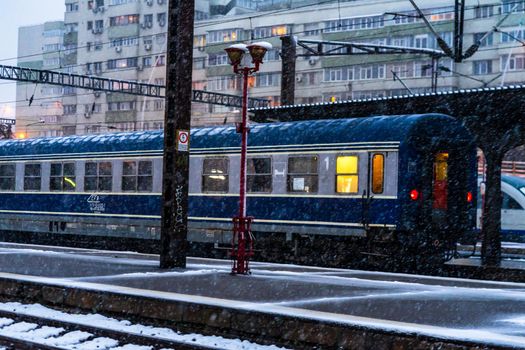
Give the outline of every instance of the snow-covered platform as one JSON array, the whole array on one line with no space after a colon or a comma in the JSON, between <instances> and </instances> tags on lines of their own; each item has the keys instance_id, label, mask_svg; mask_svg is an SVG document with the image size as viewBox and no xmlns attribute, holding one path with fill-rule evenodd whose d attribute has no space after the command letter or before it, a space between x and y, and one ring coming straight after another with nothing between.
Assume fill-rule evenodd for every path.
<instances>
[{"instance_id":1,"label":"snow-covered platform","mask_svg":"<svg viewBox=\"0 0 525 350\"><path fill-rule=\"evenodd\" d=\"M494 348L525 348L525 284L481 281L398 274L259 263L253 263L251 276L231 276L229 261L190 258L186 270L159 270L156 256L72 249L0 244L0 295L9 298L19 298L49 305L64 305L102 312L114 312L193 325L206 331L250 335L262 339L275 339L289 345L331 347L361 349L426 349L437 343L444 349L478 349L478 344Z\"/></svg>"}]
</instances>

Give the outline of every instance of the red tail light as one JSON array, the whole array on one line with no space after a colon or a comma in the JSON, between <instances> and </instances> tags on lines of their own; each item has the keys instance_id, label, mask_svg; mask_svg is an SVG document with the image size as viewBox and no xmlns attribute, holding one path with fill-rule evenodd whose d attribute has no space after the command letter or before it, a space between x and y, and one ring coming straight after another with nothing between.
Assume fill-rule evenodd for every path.
<instances>
[{"instance_id":1,"label":"red tail light","mask_svg":"<svg viewBox=\"0 0 525 350\"><path fill-rule=\"evenodd\" d=\"M473 198L473 196L471 192L469 192L471 191L467 192L467 194L466 198L468 203L472 202Z\"/></svg>"},{"instance_id":2,"label":"red tail light","mask_svg":"<svg viewBox=\"0 0 525 350\"><path fill-rule=\"evenodd\" d=\"M416 201L419 197L419 192L415 189L414 189L410 191L410 196L411 200Z\"/></svg>"}]
</instances>

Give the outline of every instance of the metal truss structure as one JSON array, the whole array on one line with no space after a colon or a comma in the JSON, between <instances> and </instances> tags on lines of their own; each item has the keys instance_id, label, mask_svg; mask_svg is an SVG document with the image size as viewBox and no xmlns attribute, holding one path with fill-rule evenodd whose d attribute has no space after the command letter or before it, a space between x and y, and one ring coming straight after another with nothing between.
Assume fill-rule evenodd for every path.
<instances>
[{"instance_id":1,"label":"metal truss structure","mask_svg":"<svg viewBox=\"0 0 525 350\"><path fill-rule=\"evenodd\" d=\"M82 75L66 73L13 66L0 65L0 79L29 82L37 84L46 84L72 87L104 92L119 93L160 98L165 98L165 86L123 80L111 79L94 76ZM242 97L200 90L194 90L192 96L192 102L213 104L240 108L242 105ZM248 105L252 108L269 106L269 100L258 98L251 98Z\"/></svg>"},{"instance_id":2,"label":"metal truss structure","mask_svg":"<svg viewBox=\"0 0 525 350\"><path fill-rule=\"evenodd\" d=\"M242 97L234 95L218 93L213 93L208 91L200 90L193 90L192 97L192 102L199 102L227 106L241 107L242 103ZM267 99L257 98L248 98L248 108L269 107L269 102Z\"/></svg>"},{"instance_id":3,"label":"metal truss structure","mask_svg":"<svg viewBox=\"0 0 525 350\"><path fill-rule=\"evenodd\" d=\"M297 40L297 45L303 47L307 52L303 54L298 54L295 56L333 56L350 55L363 54L367 55L372 54L423 54L428 55L431 57L438 58L447 56L443 51L439 50L423 48L416 48L397 46L365 43L333 41L313 40L301 40ZM341 53L341 49L345 49L345 52Z\"/></svg>"}]
</instances>

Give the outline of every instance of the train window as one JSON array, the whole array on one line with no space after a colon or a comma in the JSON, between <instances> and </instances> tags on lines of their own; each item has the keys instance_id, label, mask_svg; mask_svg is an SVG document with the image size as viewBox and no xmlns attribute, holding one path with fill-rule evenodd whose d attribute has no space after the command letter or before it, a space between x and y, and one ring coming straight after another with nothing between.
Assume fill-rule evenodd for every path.
<instances>
[{"instance_id":1,"label":"train window","mask_svg":"<svg viewBox=\"0 0 525 350\"><path fill-rule=\"evenodd\" d=\"M358 163L359 159L357 155L352 155L350 156L338 156L336 162L336 189L337 193L358 193L358 182L359 178L358 173Z\"/></svg>"},{"instance_id":2,"label":"train window","mask_svg":"<svg viewBox=\"0 0 525 350\"><path fill-rule=\"evenodd\" d=\"M300 192L313 193L318 191L318 156L299 156L297 157L290 157L288 160L288 173L287 180L288 192Z\"/></svg>"},{"instance_id":3,"label":"train window","mask_svg":"<svg viewBox=\"0 0 525 350\"><path fill-rule=\"evenodd\" d=\"M372 158L372 187L371 189L373 194L379 194L383 193L384 189L384 154L374 154Z\"/></svg>"},{"instance_id":4,"label":"train window","mask_svg":"<svg viewBox=\"0 0 525 350\"><path fill-rule=\"evenodd\" d=\"M122 182L122 191L141 192L152 192L152 182L153 178L152 173L152 161L123 161Z\"/></svg>"},{"instance_id":5,"label":"train window","mask_svg":"<svg viewBox=\"0 0 525 350\"><path fill-rule=\"evenodd\" d=\"M41 187L41 164L30 163L25 165L24 172L24 191L40 191Z\"/></svg>"},{"instance_id":6,"label":"train window","mask_svg":"<svg viewBox=\"0 0 525 350\"><path fill-rule=\"evenodd\" d=\"M13 191L15 188L15 176L16 172L15 168L15 164L1 164L0 167L0 191Z\"/></svg>"},{"instance_id":7,"label":"train window","mask_svg":"<svg viewBox=\"0 0 525 350\"><path fill-rule=\"evenodd\" d=\"M247 192L266 193L271 192L272 188L272 177L271 158L247 158Z\"/></svg>"},{"instance_id":8,"label":"train window","mask_svg":"<svg viewBox=\"0 0 525 350\"><path fill-rule=\"evenodd\" d=\"M226 158L208 158L204 159L203 166L202 182L202 186L203 192L228 192L229 187L228 182L228 172L229 160Z\"/></svg>"},{"instance_id":9,"label":"train window","mask_svg":"<svg viewBox=\"0 0 525 350\"><path fill-rule=\"evenodd\" d=\"M51 163L50 176L50 191L74 191L76 187L75 176L75 163L70 162L68 163Z\"/></svg>"},{"instance_id":10,"label":"train window","mask_svg":"<svg viewBox=\"0 0 525 350\"><path fill-rule=\"evenodd\" d=\"M110 192L112 189L112 162L85 162L85 182L84 186L86 191L91 192L99 191Z\"/></svg>"}]
</instances>

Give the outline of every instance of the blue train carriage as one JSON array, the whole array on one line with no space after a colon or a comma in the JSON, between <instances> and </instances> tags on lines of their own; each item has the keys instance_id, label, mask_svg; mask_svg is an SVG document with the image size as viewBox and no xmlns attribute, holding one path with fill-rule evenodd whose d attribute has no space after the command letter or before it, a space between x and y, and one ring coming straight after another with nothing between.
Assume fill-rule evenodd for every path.
<instances>
[{"instance_id":1,"label":"blue train carriage","mask_svg":"<svg viewBox=\"0 0 525 350\"><path fill-rule=\"evenodd\" d=\"M402 248L412 255L421 254L421 247L432 247L433 252L452 247L459 237L475 226L475 151L470 134L454 118L435 114L313 121L254 125L249 136L247 213L256 218L253 229L257 232L258 245L275 254L286 254L287 247L299 261L309 252L303 249L325 250L342 261L352 255L349 250L355 240L379 243L366 246L373 253L376 246L396 251ZM159 238L163 139L161 131L4 141L0 143L0 228L6 237L15 234L16 239L56 242L66 238L120 248L141 250ZM238 209L240 137L233 127L212 127L192 130L191 141L189 219L191 241L228 246L232 219Z\"/></svg>"},{"instance_id":2,"label":"blue train carriage","mask_svg":"<svg viewBox=\"0 0 525 350\"><path fill-rule=\"evenodd\" d=\"M399 252L401 248L412 256L422 253L422 247L428 247L432 255L444 250L454 250L458 239L473 231L475 226L476 152L470 133L454 119L446 115L429 115L389 116L354 119L325 120L269 124L253 126L249 138L248 185L248 213L255 217L254 231L276 234L280 233L283 240L292 241L297 256L298 242L316 251L327 249L329 253L340 252L340 259L349 255L346 246L352 246L346 238L364 237L371 254ZM194 225L205 229L212 220L226 230L230 229L229 219L237 212L238 179L235 175L239 166L239 137L233 128L207 128L195 131L192 135L193 174L202 174L202 181L192 181L190 209ZM328 248L330 242L336 242L337 246ZM362 252L363 246L353 247Z\"/></svg>"}]
</instances>

